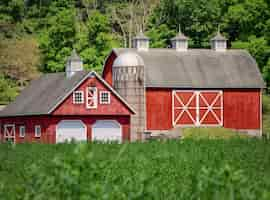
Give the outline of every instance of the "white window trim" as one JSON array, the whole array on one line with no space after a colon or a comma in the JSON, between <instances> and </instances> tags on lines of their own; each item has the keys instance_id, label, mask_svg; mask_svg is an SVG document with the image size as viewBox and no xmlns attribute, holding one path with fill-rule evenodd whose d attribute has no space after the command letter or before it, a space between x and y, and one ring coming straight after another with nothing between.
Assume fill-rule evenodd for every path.
<instances>
[{"instance_id":1,"label":"white window trim","mask_svg":"<svg viewBox=\"0 0 270 200\"><path fill-rule=\"evenodd\" d=\"M35 125L35 136L36 138L40 138L42 133L42 130L40 125ZM39 136L37 133L38 127L40 130Z\"/></svg>"},{"instance_id":2,"label":"white window trim","mask_svg":"<svg viewBox=\"0 0 270 200\"><path fill-rule=\"evenodd\" d=\"M98 96L97 98L98 94L98 91L96 87L87 87L86 90L86 108L89 109L95 109L97 108L98 100ZM94 95L93 97L89 97L89 88L93 89L94 91ZM91 98L93 102L93 106L90 106L88 102L89 102L90 99L91 101Z\"/></svg>"},{"instance_id":3,"label":"white window trim","mask_svg":"<svg viewBox=\"0 0 270 200\"><path fill-rule=\"evenodd\" d=\"M84 102L84 92L82 91L74 91L73 94L73 104L83 104ZM82 100L81 102L76 102L76 94L81 94Z\"/></svg>"},{"instance_id":4,"label":"white window trim","mask_svg":"<svg viewBox=\"0 0 270 200\"><path fill-rule=\"evenodd\" d=\"M24 138L26 133L26 127L24 125L20 125L22 126L19 126L19 137ZM24 130L24 134L22 134L22 130Z\"/></svg>"},{"instance_id":5,"label":"white window trim","mask_svg":"<svg viewBox=\"0 0 270 200\"><path fill-rule=\"evenodd\" d=\"M100 104L110 104L111 102L111 96L109 91L101 91L100 90L99 95ZM104 102L103 100L102 102L102 94L108 94L108 101Z\"/></svg>"}]
</instances>

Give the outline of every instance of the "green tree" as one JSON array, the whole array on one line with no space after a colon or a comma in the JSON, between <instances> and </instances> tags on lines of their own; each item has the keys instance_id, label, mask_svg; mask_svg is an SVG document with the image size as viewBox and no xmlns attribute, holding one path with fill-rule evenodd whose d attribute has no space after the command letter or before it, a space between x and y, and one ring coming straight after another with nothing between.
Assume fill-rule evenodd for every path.
<instances>
[{"instance_id":1,"label":"green tree","mask_svg":"<svg viewBox=\"0 0 270 200\"><path fill-rule=\"evenodd\" d=\"M5 78L1 73L0 76L0 104L7 104L13 100L14 100L18 93L18 88L14 82L7 78Z\"/></svg>"},{"instance_id":2,"label":"green tree","mask_svg":"<svg viewBox=\"0 0 270 200\"><path fill-rule=\"evenodd\" d=\"M48 29L43 31L40 37L40 47L43 54L43 72L56 72L64 70L66 58L68 57L73 47L75 40L75 33L76 35L75 26L75 14L74 10L63 9L65 10L59 12L56 16L51 17L49 23L52 25Z\"/></svg>"}]
</instances>

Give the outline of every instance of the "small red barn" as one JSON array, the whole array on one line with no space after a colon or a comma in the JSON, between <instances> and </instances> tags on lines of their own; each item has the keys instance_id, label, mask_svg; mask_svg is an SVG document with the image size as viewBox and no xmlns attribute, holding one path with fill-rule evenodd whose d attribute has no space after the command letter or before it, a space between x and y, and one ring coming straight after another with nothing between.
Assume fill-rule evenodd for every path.
<instances>
[{"instance_id":1,"label":"small red barn","mask_svg":"<svg viewBox=\"0 0 270 200\"><path fill-rule=\"evenodd\" d=\"M1 135L1 140L10 140L17 143L39 141L37 142L51 143L62 142L73 139L80 141L87 140L113 140L122 141L130 139L130 116L135 113L126 101L107 83L95 72L87 72L82 70L82 63L74 51L67 64L66 73L61 73L47 74L36 80L32 81L30 85L18 96L14 102L9 105L0 113Z\"/></svg>"},{"instance_id":2,"label":"small red barn","mask_svg":"<svg viewBox=\"0 0 270 200\"><path fill-rule=\"evenodd\" d=\"M183 35L180 30L179 35L172 39L172 48L161 49L149 48L149 39L141 33L133 40L134 48L127 48L113 49L105 63L102 76L113 87L129 102L137 112L131 119L131 127L132 133L131 138L137 139L143 131L151 132L172 131L177 128L182 127L223 127L241 131L260 136L262 132L262 90L265 85L255 61L249 53L244 50L228 50L226 44L226 39L219 32L211 41L211 49L188 49L188 38ZM134 84L137 80L138 84Z\"/></svg>"}]
</instances>

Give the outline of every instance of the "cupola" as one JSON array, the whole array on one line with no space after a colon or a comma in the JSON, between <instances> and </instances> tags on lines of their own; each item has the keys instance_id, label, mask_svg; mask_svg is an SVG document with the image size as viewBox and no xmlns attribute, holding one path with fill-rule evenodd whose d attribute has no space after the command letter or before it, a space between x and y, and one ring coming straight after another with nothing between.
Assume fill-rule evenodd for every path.
<instances>
[{"instance_id":1,"label":"cupola","mask_svg":"<svg viewBox=\"0 0 270 200\"><path fill-rule=\"evenodd\" d=\"M185 36L182 32L180 26L179 27L179 31L177 35L175 37L171 39L172 44L172 48L173 48L178 51L187 51L188 47L188 37Z\"/></svg>"},{"instance_id":2,"label":"cupola","mask_svg":"<svg viewBox=\"0 0 270 200\"><path fill-rule=\"evenodd\" d=\"M83 63L81 59L76 52L74 48L70 56L67 61L66 66L66 76L67 78L72 77L75 73L79 71L83 71Z\"/></svg>"},{"instance_id":3,"label":"cupola","mask_svg":"<svg viewBox=\"0 0 270 200\"><path fill-rule=\"evenodd\" d=\"M142 30L138 33L140 34L135 35L137 36L133 38L133 48L135 48L139 51L148 51L149 47L149 38L143 34Z\"/></svg>"},{"instance_id":4,"label":"cupola","mask_svg":"<svg viewBox=\"0 0 270 200\"><path fill-rule=\"evenodd\" d=\"M211 44L211 48L216 51L226 51L227 47L227 39L223 36L221 34L219 29L215 37L212 38L210 42Z\"/></svg>"}]
</instances>

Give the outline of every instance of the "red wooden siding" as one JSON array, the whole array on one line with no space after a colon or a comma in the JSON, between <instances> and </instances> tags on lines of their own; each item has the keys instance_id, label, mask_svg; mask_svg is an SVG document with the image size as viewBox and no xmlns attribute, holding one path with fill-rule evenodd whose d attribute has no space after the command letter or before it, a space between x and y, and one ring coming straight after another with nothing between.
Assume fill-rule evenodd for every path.
<instances>
[{"instance_id":1,"label":"red wooden siding","mask_svg":"<svg viewBox=\"0 0 270 200\"><path fill-rule=\"evenodd\" d=\"M102 76L104 80L112 86L112 66L115 59L117 57L114 52L112 52L107 59L104 66L104 70Z\"/></svg>"},{"instance_id":2,"label":"red wooden siding","mask_svg":"<svg viewBox=\"0 0 270 200\"><path fill-rule=\"evenodd\" d=\"M1 128L1 136L3 140L3 135L4 129L3 131L4 124L15 124L16 134L16 143L31 142L51 143L51 144L55 143L56 135L56 127L58 123L62 120L82 120L87 127L87 137L90 142L92 137L91 135L92 125L98 120L116 120L121 124L122 128L122 134L123 132L122 139L123 141L130 140L130 116L30 116L28 117L16 117L10 118L0 119ZM26 128L26 135L23 139L19 137L19 126L23 124ZM35 125L41 125L42 133L40 138L35 138Z\"/></svg>"},{"instance_id":3,"label":"red wooden siding","mask_svg":"<svg viewBox=\"0 0 270 200\"><path fill-rule=\"evenodd\" d=\"M258 89L250 89L248 90L224 90L224 127L228 128L239 129L260 129L260 122L261 118L260 113L260 90Z\"/></svg>"},{"instance_id":4,"label":"red wooden siding","mask_svg":"<svg viewBox=\"0 0 270 200\"><path fill-rule=\"evenodd\" d=\"M102 91L109 91L107 87L95 77L90 78L90 77L85 81L74 91L83 91L84 93L84 103L82 104L73 104L73 94L72 94L58 106L52 114L55 115L129 115L131 114L128 108L110 91L111 96L111 100L110 104L100 104L99 99L99 92ZM87 109L86 106L86 89L88 86L92 86L97 87L98 97L98 105L96 109Z\"/></svg>"},{"instance_id":5,"label":"red wooden siding","mask_svg":"<svg viewBox=\"0 0 270 200\"><path fill-rule=\"evenodd\" d=\"M167 130L172 128L172 96L171 89L154 89L148 88L146 91L146 109L147 115L146 113L147 121L147 130Z\"/></svg>"}]
</instances>

